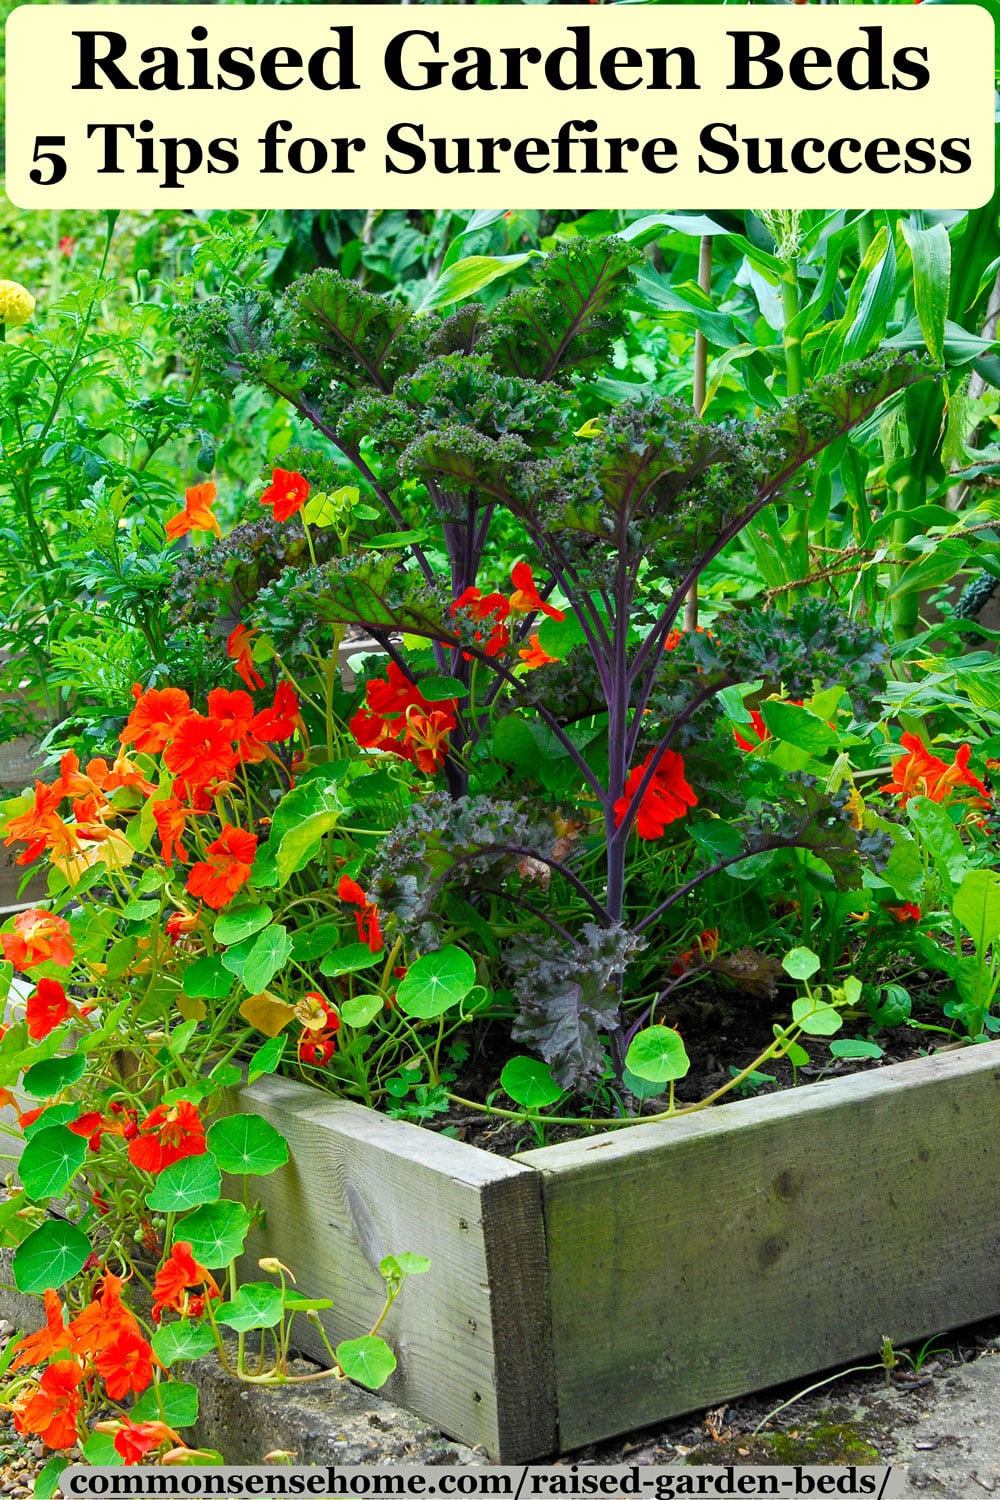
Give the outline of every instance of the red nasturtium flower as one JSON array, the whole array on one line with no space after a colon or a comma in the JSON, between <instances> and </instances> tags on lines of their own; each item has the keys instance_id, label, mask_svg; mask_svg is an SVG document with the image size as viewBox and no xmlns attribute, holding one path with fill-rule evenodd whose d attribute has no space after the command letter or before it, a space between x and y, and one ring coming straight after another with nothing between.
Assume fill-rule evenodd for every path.
<instances>
[{"instance_id":1,"label":"red nasturtium flower","mask_svg":"<svg viewBox=\"0 0 1000 1500\"><path fill-rule=\"evenodd\" d=\"M658 839L663 835L666 825L684 816L688 807L696 805L698 799L686 780L682 758L679 754L668 749L664 753L654 774L641 798L635 825L639 837L643 839ZM614 807L616 826L620 826L631 808L641 782L654 752L650 752L645 761L628 774L624 795L616 801Z\"/></svg>"},{"instance_id":2,"label":"red nasturtium flower","mask_svg":"<svg viewBox=\"0 0 1000 1500\"><path fill-rule=\"evenodd\" d=\"M470 586L463 591L450 607L451 615L465 614L471 621L482 622L492 621L489 630L476 630L473 635L477 643L484 643L483 650L488 657L498 656L510 642L509 628L503 623L510 615L510 601L500 593L483 594L479 588ZM465 660L471 659L469 653L463 653Z\"/></svg>"},{"instance_id":3,"label":"red nasturtium flower","mask_svg":"<svg viewBox=\"0 0 1000 1500\"><path fill-rule=\"evenodd\" d=\"M696 939L692 947L679 953L670 965L669 974L675 977L681 975L698 960L709 961L716 956L719 945L719 928L704 929Z\"/></svg>"},{"instance_id":4,"label":"red nasturtium flower","mask_svg":"<svg viewBox=\"0 0 1000 1500\"><path fill-rule=\"evenodd\" d=\"M173 541L191 531L211 531L221 538L221 528L211 509L217 495L215 483L209 481L186 489L184 509L167 521L165 530L168 541Z\"/></svg>"},{"instance_id":5,"label":"red nasturtium flower","mask_svg":"<svg viewBox=\"0 0 1000 1500\"><path fill-rule=\"evenodd\" d=\"M515 589L509 600L510 610L517 612L541 612L556 621L565 620L564 612L544 601L540 596L534 582L532 568L528 563L523 561L514 565L510 576Z\"/></svg>"},{"instance_id":6,"label":"red nasturtium flower","mask_svg":"<svg viewBox=\"0 0 1000 1500\"><path fill-rule=\"evenodd\" d=\"M310 487L308 481L298 472L284 470L276 467L273 471L271 485L264 490L260 497L260 503L266 507L273 507L273 519L278 522L285 521L300 511L307 500Z\"/></svg>"},{"instance_id":7,"label":"red nasturtium flower","mask_svg":"<svg viewBox=\"0 0 1000 1500\"><path fill-rule=\"evenodd\" d=\"M69 924L64 918L38 908L32 908L14 917L13 932L0 934L0 945L5 959L12 963L16 970L24 972L42 962L51 962L62 967L70 967L73 961L73 948Z\"/></svg>"},{"instance_id":8,"label":"red nasturtium flower","mask_svg":"<svg viewBox=\"0 0 1000 1500\"><path fill-rule=\"evenodd\" d=\"M204 1284L209 1296L219 1296L219 1289L211 1273L194 1259L190 1242L176 1241L156 1274L153 1291L153 1320L159 1323L163 1310L170 1309L185 1315L190 1311L190 1299L187 1294L191 1289Z\"/></svg>"},{"instance_id":9,"label":"red nasturtium flower","mask_svg":"<svg viewBox=\"0 0 1000 1500\"><path fill-rule=\"evenodd\" d=\"M44 1371L37 1386L27 1389L13 1404L14 1424L19 1433L35 1433L52 1449L65 1449L77 1442L77 1419L81 1406L79 1387L83 1377L83 1367L76 1358L58 1360Z\"/></svg>"},{"instance_id":10,"label":"red nasturtium flower","mask_svg":"<svg viewBox=\"0 0 1000 1500\"><path fill-rule=\"evenodd\" d=\"M190 786L205 786L212 782L227 782L236 768L236 755L226 727L215 719L194 712L187 715L175 728L172 739L163 752L163 760L168 769Z\"/></svg>"},{"instance_id":11,"label":"red nasturtium flower","mask_svg":"<svg viewBox=\"0 0 1000 1500\"><path fill-rule=\"evenodd\" d=\"M733 726L733 735L738 747L748 753L756 749L766 741L771 739L771 734L758 710L750 710L750 717L751 721L749 726L743 726L746 730L746 735ZM753 739L748 738L747 735L752 735Z\"/></svg>"},{"instance_id":12,"label":"red nasturtium flower","mask_svg":"<svg viewBox=\"0 0 1000 1500\"><path fill-rule=\"evenodd\" d=\"M132 690L136 703L120 736L122 746L134 742L137 751L150 754L159 754L173 737L179 725L191 711L190 699L187 693L178 688L152 689L143 691L137 683Z\"/></svg>"},{"instance_id":13,"label":"red nasturtium flower","mask_svg":"<svg viewBox=\"0 0 1000 1500\"><path fill-rule=\"evenodd\" d=\"M890 914L900 923L911 921L920 921L921 913L919 905L912 903L905 903L901 905L887 905L885 909Z\"/></svg>"},{"instance_id":14,"label":"red nasturtium flower","mask_svg":"<svg viewBox=\"0 0 1000 1500\"><path fill-rule=\"evenodd\" d=\"M185 830L187 819L193 814L176 797L172 796L152 804L152 812L161 844L161 852L164 863L168 868L172 866L175 853L182 862L187 863L187 854L181 841Z\"/></svg>"},{"instance_id":15,"label":"red nasturtium flower","mask_svg":"<svg viewBox=\"0 0 1000 1500\"><path fill-rule=\"evenodd\" d=\"M393 660L389 662L386 679L371 679L367 685L365 707L357 711L350 721L351 734L362 748L382 750L413 762L426 772L438 770L447 752L446 736L456 725L456 699L428 702L414 683ZM428 721L417 725L412 737L408 737L410 722L415 719Z\"/></svg>"},{"instance_id":16,"label":"red nasturtium flower","mask_svg":"<svg viewBox=\"0 0 1000 1500\"><path fill-rule=\"evenodd\" d=\"M186 885L187 890L215 910L225 906L250 877L257 846L257 836L232 825L225 825L217 838L206 847L207 859L192 866Z\"/></svg>"},{"instance_id":17,"label":"red nasturtium flower","mask_svg":"<svg viewBox=\"0 0 1000 1500\"><path fill-rule=\"evenodd\" d=\"M954 801L967 803L975 807L987 807L990 800L988 789L968 768L972 747L967 743L959 747L950 766L927 749L916 735L908 733L901 737L902 748L908 753L892 763L893 779L883 789L892 795L899 796L904 805L911 797L922 795L936 802ZM957 795L961 788L969 788L973 794Z\"/></svg>"},{"instance_id":18,"label":"red nasturtium flower","mask_svg":"<svg viewBox=\"0 0 1000 1500\"><path fill-rule=\"evenodd\" d=\"M43 977L27 1000L25 1014L29 1037L33 1040L40 1040L49 1035L69 1014L71 1006L63 986L59 981Z\"/></svg>"},{"instance_id":19,"label":"red nasturtium flower","mask_svg":"<svg viewBox=\"0 0 1000 1500\"><path fill-rule=\"evenodd\" d=\"M234 663L236 672L243 680L251 691L263 688L264 680L253 666L252 641L260 632L249 628L239 623L227 638L227 655Z\"/></svg>"},{"instance_id":20,"label":"red nasturtium flower","mask_svg":"<svg viewBox=\"0 0 1000 1500\"><path fill-rule=\"evenodd\" d=\"M181 1440L173 1430L161 1421L149 1421L133 1423L127 1416L115 1432L113 1440L114 1449L122 1459L125 1466L139 1464L148 1453L168 1442L179 1444Z\"/></svg>"},{"instance_id":21,"label":"red nasturtium flower","mask_svg":"<svg viewBox=\"0 0 1000 1500\"><path fill-rule=\"evenodd\" d=\"M204 1128L195 1106L187 1101L180 1101L172 1105L157 1105L139 1126L137 1137L128 1145L129 1160L142 1170L155 1174L182 1158L204 1154L207 1149Z\"/></svg>"},{"instance_id":22,"label":"red nasturtium flower","mask_svg":"<svg viewBox=\"0 0 1000 1500\"><path fill-rule=\"evenodd\" d=\"M151 1383L153 1374L151 1346L139 1332L120 1327L113 1338L100 1350L94 1362L97 1371L103 1379L107 1395L113 1400L122 1400L131 1392L139 1394Z\"/></svg>"},{"instance_id":23,"label":"red nasturtium flower","mask_svg":"<svg viewBox=\"0 0 1000 1500\"><path fill-rule=\"evenodd\" d=\"M338 898L342 901L357 907L355 914L359 939L367 944L371 952L376 953L383 949L383 939L380 929L377 905L369 900L358 883L349 877L341 875L338 885Z\"/></svg>"},{"instance_id":24,"label":"red nasturtium flower","mask_svg":"<svg viewBox=\"0 0 1000 1500\"><path fill-rule=\"evenodd\" d=\"M520 658L529 669L533 670L546 665L555 663L562 659L551 656L541 647L538 633L529 635L529 647L519 649L518 654Z\"/></svg>"}]
</instances>

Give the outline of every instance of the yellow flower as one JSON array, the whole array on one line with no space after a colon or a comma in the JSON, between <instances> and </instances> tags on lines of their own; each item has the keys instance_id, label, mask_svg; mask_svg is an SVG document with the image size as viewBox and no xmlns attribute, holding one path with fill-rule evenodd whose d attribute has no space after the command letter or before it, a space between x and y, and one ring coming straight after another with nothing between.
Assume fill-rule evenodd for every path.
<instances>
[{"instance_id":1,"label":"yellow flower","mask_svg":"<svg viewBox=\"0 0 1000 1500\"><path fill-rule=\"evenodd\" d=\"M35 298L20 284L13 281L0 279L0 322L8 328L19 327L29 320L35 308Z\"/></svg>"}]
</instances>

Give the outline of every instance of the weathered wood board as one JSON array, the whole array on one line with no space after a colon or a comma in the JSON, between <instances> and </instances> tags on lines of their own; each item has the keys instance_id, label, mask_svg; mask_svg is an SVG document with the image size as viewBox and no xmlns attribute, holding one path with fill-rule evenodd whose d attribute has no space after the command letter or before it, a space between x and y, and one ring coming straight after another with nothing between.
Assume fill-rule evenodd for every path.
<instances>
[{"instance_id":1,"label":"weathered wood board","mask_svg":"<svg viewBox=\"0 0 1000 1500\"><path fill-rule=\"evenodd\" d=\"M267 1077L238 1092L232 1107L263 1115L287 1138L292 1156L288 1166L252 1184L267 1209L266 1229L251 1236L246 1271L259 1280L258 1256L276 1254L292 1271L303 1294L334 1297L335 1309L324 1317L332 1343L367 1333L382 1304L384 1287L376 1266L386 1254L410 1251L430 1257L430 1272L410 1280L382 1328L399 1362L383 1393L468 1444L479 1444L500 1461L517 1462L556 1450L556 1422L540 1178L536 1172L440 1135L337 1101L295 1081ZM295 1342L303 1351L328 1363L320 1338L304 1319L298 1319Z\"/></svg>"},{"instance_id":2,"label":"weathered wood board","mask_svg":"<svg viewBox=\"0 0 1000 1500\"><path fill-rule=\"evenodd\" d=\"M542 1174L551 1290L560 1445L563 1450L877 1352L884 1334L898 1343L1000 1312L1000 1042L991 1044L734 1104L679 1120L529 1152L517 1159Z\"/></svg>"}]
</instances>

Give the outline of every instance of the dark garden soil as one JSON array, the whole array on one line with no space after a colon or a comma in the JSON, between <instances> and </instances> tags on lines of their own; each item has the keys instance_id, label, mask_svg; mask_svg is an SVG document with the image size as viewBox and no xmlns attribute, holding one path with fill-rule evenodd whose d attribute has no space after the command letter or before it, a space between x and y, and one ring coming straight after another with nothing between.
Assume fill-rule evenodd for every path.
<instances>
[{"instance_id":1,"label":"dark garden soil","mask_svg":"<svg viewBox=\"0 0 1000 1500\"><path fill-rule=\"evenodd\" d=\"M772 1039L774 1024L788 1024L795 992L779 990L773 999L704 983L687 988L664 1020L679 1029L691 1062L690 1072L675 1085L675 1104L684 1106L707 1098L756 1061ZM758 1073L726 1094L720 1104L750 1095L773 1092L880 1068L965 1044L942 1033L904 1025L879 1031L876 1039L884 1054L878 1059L842 1059L831 1056L827 1038L801 1038L811 1062L795 1069L785 1060L767 1062ZM531 1124L456 1106L449 1111L417 1122L498 1155L511 1156L525 1150L579 1138L580 1126L545 1126L542 1140ZM475 1102L491 1100L497 1108L516 1108L500 1087L500 1073L509 1058L526 1050L510 1040L507 1026L497 1023L482 1030L449 1090ZM600 1130L604 1121L618 1113L613 1099L606 1094L590 1107L581 1099L568 1099L548 1111L554 1115L594 1115ZM866 1016L845 1016L841 1037L866 1036ZM643 1100L637 1118L662 1113L669 1105L665 1095ZM941 1009L927 1005L927 1022L942 1025Z\"/></svg>"}]
</instances>

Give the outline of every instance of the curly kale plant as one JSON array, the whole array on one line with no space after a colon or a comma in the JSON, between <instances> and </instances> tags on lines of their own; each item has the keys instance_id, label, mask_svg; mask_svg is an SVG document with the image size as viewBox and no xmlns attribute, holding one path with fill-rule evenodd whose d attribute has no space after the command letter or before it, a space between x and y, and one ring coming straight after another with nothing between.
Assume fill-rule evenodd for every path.
<instances>
[{"instance_id":1,"label":"curly kale plant","mask_svg":"<svg viewBox=\"0 0 1000 1500\"><path fill-rule=\"evenodd\" d=\"M364 627L388 653L400 704L394 716L371 690L357 719L360 743L408 755L427 774L442 766L449 794L424 797L385 844L374 875L376 895L418 947L437 943L443 893L461 890L467 913L507 899L536 934L548 927L551 947L515 933L501 943L519 1012L514 1031L538 1049L564 1087L600 1078L608 1052L618 1079L626 1072L625 974L659 916L721 868L766 849L802 847L823 859L841 887L859 883L854 812L809 786L789 783L780 810L750 809L735 848L695 841L687 879L628 930L630 855L637 839L674 838L697 803L698 753L725 689L760 681L794 701L839 683L860 699L879 687L882 646L875 632L811 597L793 611L736 610L702 633L683 638L678 626L685 598L707 566L767 504L803 480L813 459L902 388L933 373L911 357L883 357L845 367L757 423L719 425L699 420L677 402L640 395L609 408L585 379L609 359L634 295L636 251L615 239L580 239L546 257L531 288L509 294L491 315L472 305L447 318L415 315L322 270L292 286L282 306L251 295L200 310L192 320L203 368L221 382L250 381L284 397L327 441L400 545L358 548L270 585L284 612ZM508 598L495 560L498 517L527 560ZM482 793L528 781L564 800L550 813ZM559 922L530 889L539 869L565 894Z\"/></svg>"}]
</instances>

